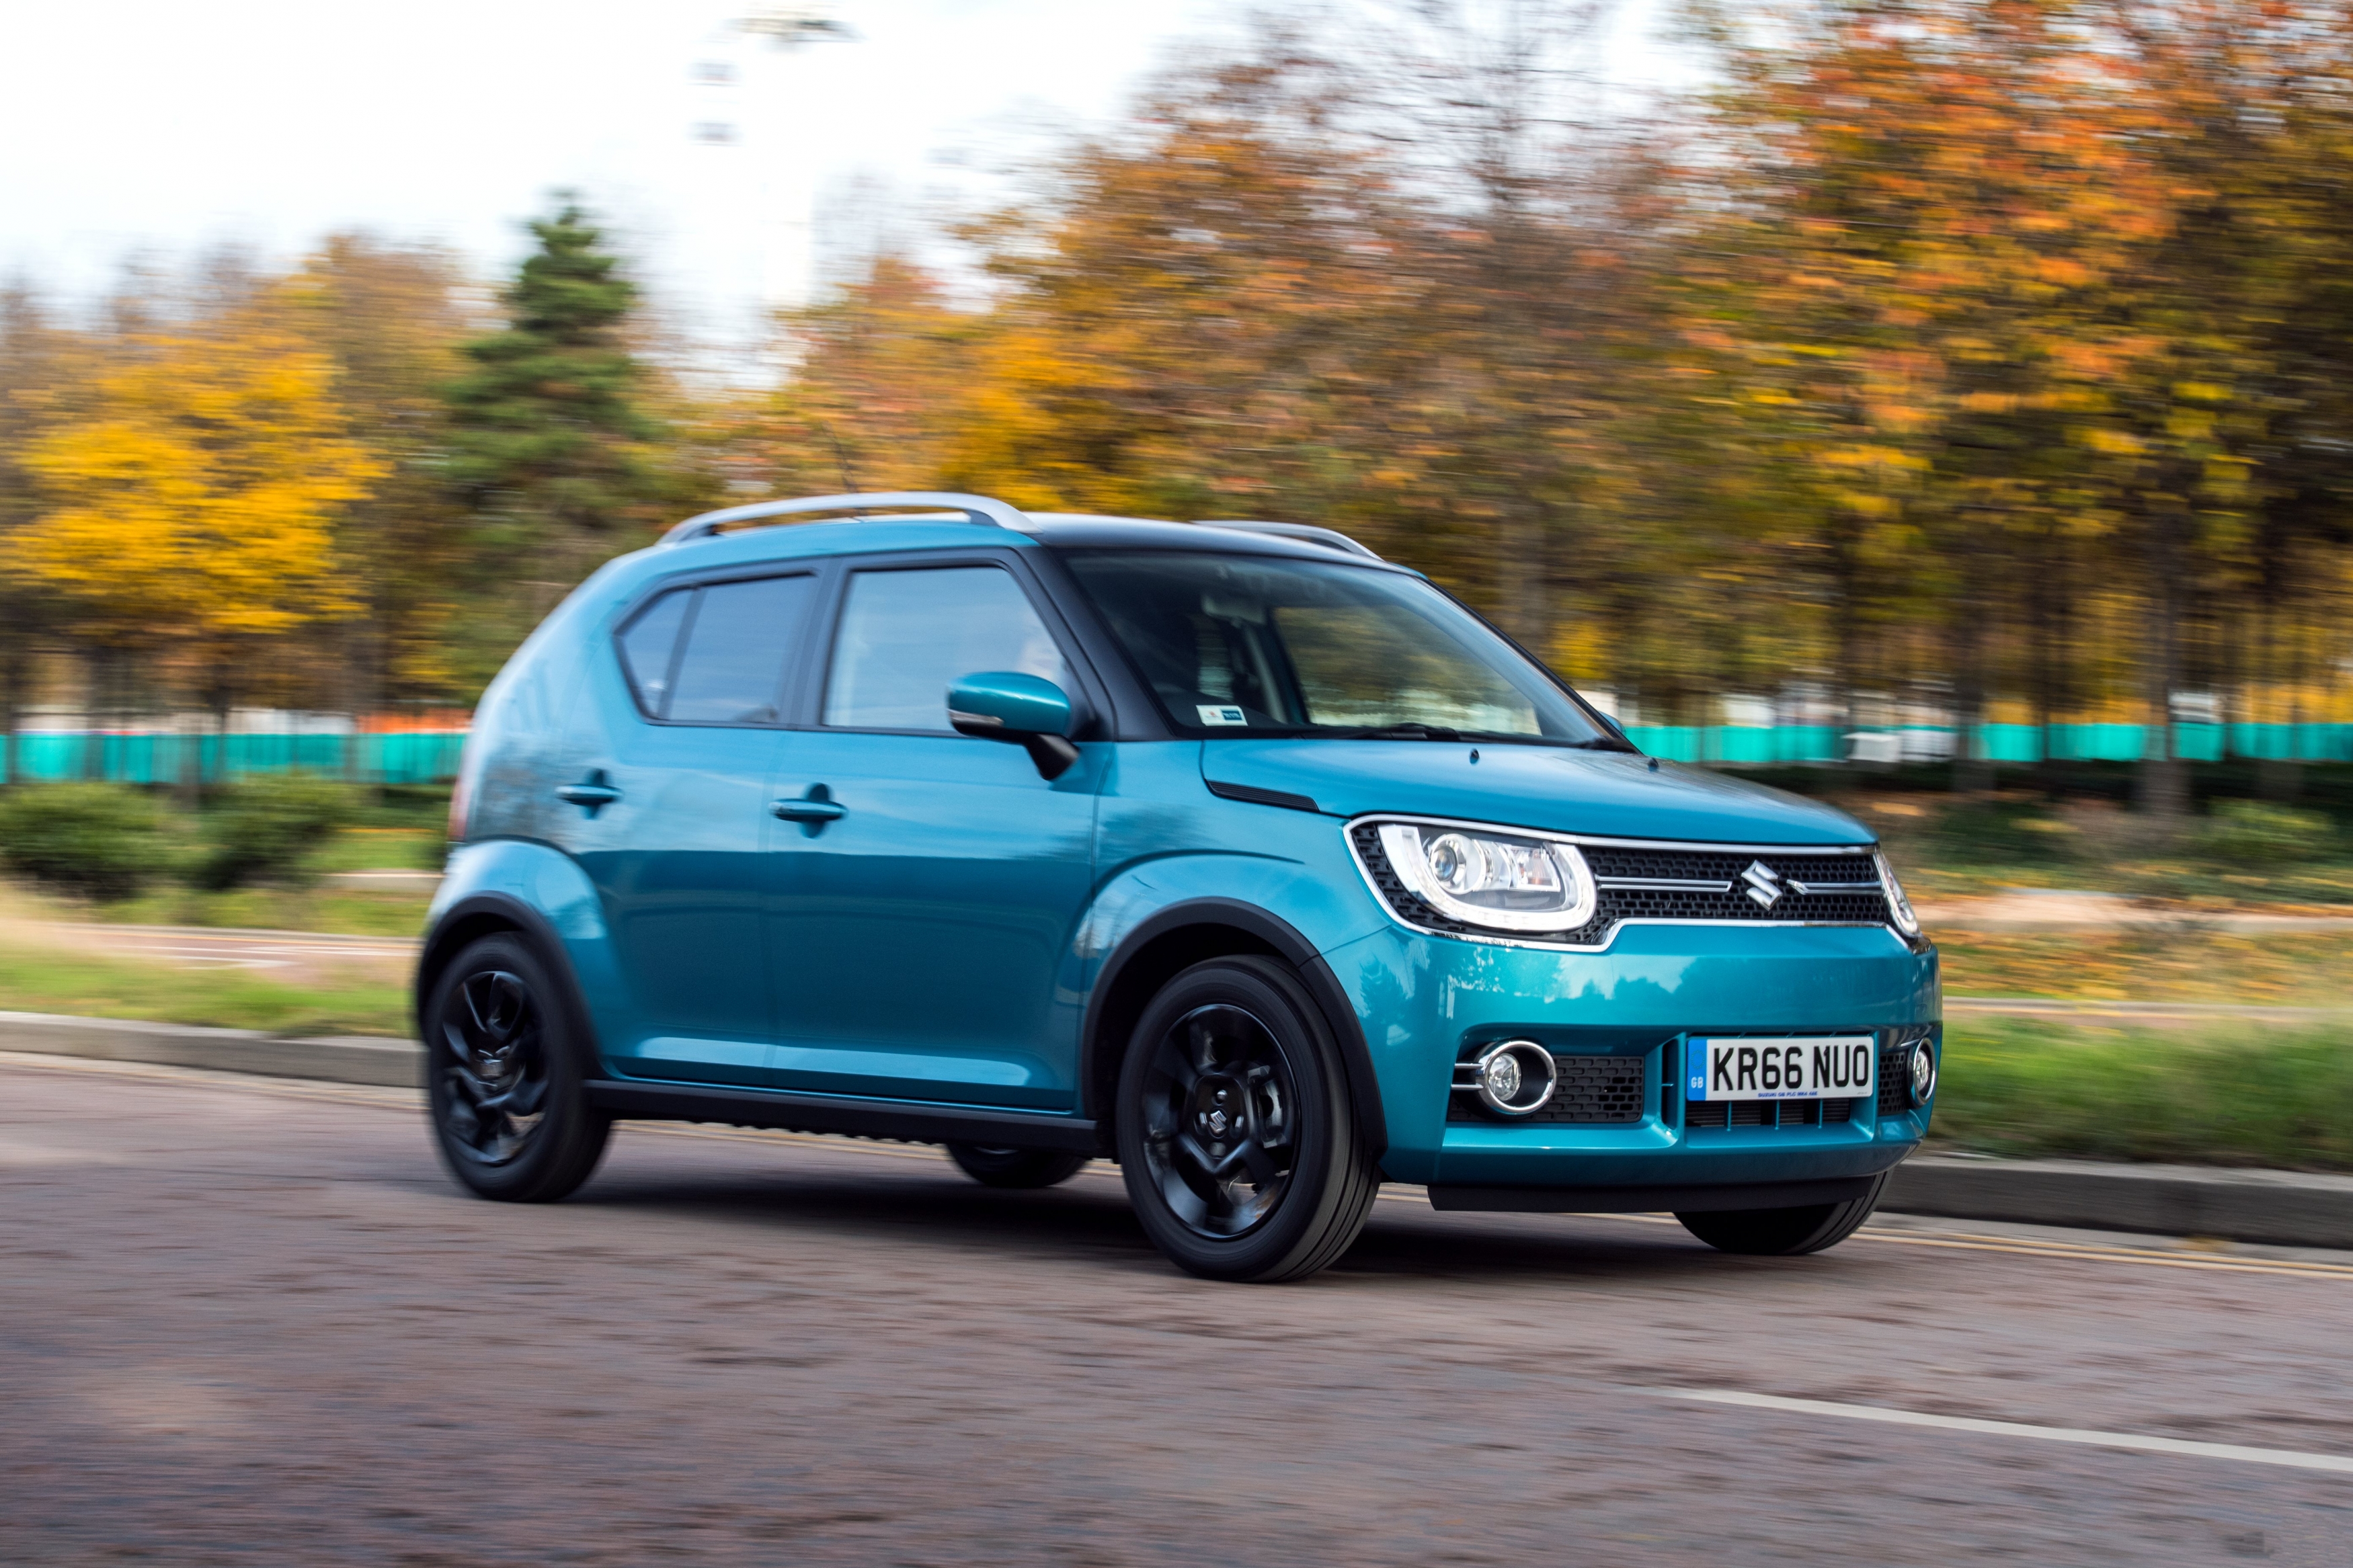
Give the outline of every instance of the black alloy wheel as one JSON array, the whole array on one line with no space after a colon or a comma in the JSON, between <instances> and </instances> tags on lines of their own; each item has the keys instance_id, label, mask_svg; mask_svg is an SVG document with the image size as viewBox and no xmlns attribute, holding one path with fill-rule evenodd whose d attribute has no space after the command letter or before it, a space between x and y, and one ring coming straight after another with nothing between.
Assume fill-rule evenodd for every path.
<instances>
[{"instance_id":1,"label":"black alloy wheel","mask_svg":"<svg viewBox=\"0 0 2353 1568\"><path fill-rule=\"evenodd\" d=\"M1890 1177L1883 1173L1862 1196L1841 1203L1769 1209L1677 1213L1676 1219L1694 1237L1718 1250L1746 1256L1799 1256L1824 1250L1846 1239L1872 1215Z\"/></svg>"},{"instance_id":2,"label":"black alloy wheel","mask_svg":"<svg viewBox=\"0 0 2353 1568\"><path fill-rule=\"evenodd\" d=\"M1351 1103L1345 1071L1321 1011L1293 972L1268 958L1237 957L1194 965L1168 984L1145 1011L1130 1046L1115 1103L1123 1175L1140 1219L1155 1242L1180 1267L1208 1278L1261 1282L1296 1279L1318 1271L1343 1254L1362 1227L1379 1181Z\"/></svg>"},{"instance_id":3,"label":"black alloy wheel","mask_svg":"<svg viewBox=\"0 0 2353 1568\"><path fill-rule=\"evenodd\" d=\"M522 1155L541 1128L547 1099L547 1067L539 1007L525 982L509 970L482 967L464 975L446 993L439 1026L448 1054L445 1072L451 1093L447 1123L452 1149L470 1160L490 1166L506 1165Z\"/></svg>"},{"instance_id":4,"label":"black alloy wheel","mask_svg":"<svg viewBox=\"0 0 2353 1568\"><path fill-rule=\"evenodd\" d=\"M508 1201L554 1201L575 1190L593 1170L609 1134L610 1120L586 1105L580 1044L567 1021L573 1015L543 961L520 937L505 931L480 939L464 949L438 976L427 1005L427 1091L438 1148L454 1177L479 1195Z\"/></svg>"},{"instance_id":5,"label":"black alloy wheel","mask_svg":"<svg viewBox=\"0 0 2353 1568\"><path fill-rule=\"evenodd\" d=\"M1008 1190L1029 1190L1052 1186L1068 1179L1089 1163L1088 1155L1057 1151L951 1142L944 1146L953 1162L969 1176L986 1185Z\"/></svg>"},{"instance_id":6,"label":"black alloy wheel","mask_svg":"<svg viewBox=\"0 0 2353 1568\"><path fill-rule=\"evenodd\" d=\"M1172 1214L1198 1236L1221 1240L1245 1235L1269 1217L1290 1187L1296 1155L1294 1078L1282 1046L1261 1018L1231 1002L1214 1002L1195 1008L1169 1024L1150 1053L1144 1081L1145 1151L1152 1180Z\"/></svg>"}]
</instances>

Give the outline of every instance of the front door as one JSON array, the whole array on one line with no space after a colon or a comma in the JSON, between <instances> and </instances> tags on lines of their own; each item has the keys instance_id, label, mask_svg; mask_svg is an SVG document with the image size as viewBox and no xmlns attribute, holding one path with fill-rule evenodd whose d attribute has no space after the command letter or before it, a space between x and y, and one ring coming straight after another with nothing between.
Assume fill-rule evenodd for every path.
<instances>
[{"instance_id":1,"label":"front door","mask_svg":"<svg viewBox=\"0 0 2353 1568\"><path fill-rule=\"evenodd\" d=\"M838 814L780 824L769 934L777 985L776 1080L812 1090L1039 1109L1073 1107L1080 1006L1065 965L1091 885L1094 807L1105 748L1082 744L1081 761L1050 784L1020 747L954 734L946 720L945 689L959 676L996 669L1036 673L1079 695L1064 652L1014 572L1000 564L855 570L844 580L818 727L788 736L779 775L781 810L815 798Z\"/></svg>"},{"instance_id":2,"label":"front door","mask_svg":"<svg viewBox=\"0 0 2353 1568\"><path fill-rule=\"evenodd\" d=\"M680 585L650 600L626 622L590 680L590 734L563 787L576 800L565 843L598 889L628 1012L604 1021L603 1049L619 1069L638 1076L716 1083L765 1084L773 1008L764 925L771 837L782 826L770 813L787 683L817 597L817 577L798 574Z\"/></svg>"}]
</instances>

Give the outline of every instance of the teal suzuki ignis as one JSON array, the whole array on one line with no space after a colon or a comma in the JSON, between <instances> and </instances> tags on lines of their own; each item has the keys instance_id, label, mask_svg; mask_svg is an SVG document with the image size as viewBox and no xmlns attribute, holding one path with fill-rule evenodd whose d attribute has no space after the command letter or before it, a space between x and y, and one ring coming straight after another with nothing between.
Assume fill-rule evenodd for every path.
<instances>
[{"instance_id":1,"label":"teal suzuki ignis","mask_svg":"<svg viewBox=\"0 0 2353 1568\"><path fill-rule=\"evenodd\" d=\"M1334 531L1295 525L1028 515L985 497L901 493L766 503L704 515L596 573L524 643L482 699L453 805L454 851L432 912L416 993L438 1148L459 1182L485 1197L552 1201L587 1177L617 1118L678 1119L938 1142L981 1183L1043 1187L1099 1156L1116 1160L1144 1228L1181 1268L1220 1279L1275 1280L1312 1274L1346 1251L1384 1180L1423 1185L1439 1209L1673 1212L1701 1239L1735 1253L1803 1254L1850 1235L1927 1126L1940 1053L1938 963L1869 831L1825 805L1645 758L1609 720L1454 599Z\"/></svg>"}]
</instances>

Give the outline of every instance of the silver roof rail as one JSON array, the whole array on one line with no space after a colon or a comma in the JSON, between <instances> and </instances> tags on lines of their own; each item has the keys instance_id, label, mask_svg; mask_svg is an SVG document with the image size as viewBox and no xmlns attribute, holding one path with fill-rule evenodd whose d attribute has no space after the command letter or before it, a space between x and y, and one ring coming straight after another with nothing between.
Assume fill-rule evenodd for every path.
<instances>
[{"instance_id":1,"label":"silver roof rail","mask_svg":"<svg viewBox=\"0 0 2353 1568\"><path fill-rule=\"evenodd\" d=\"M706 512L677 524L664 534L659 544L670 545L709 536L733 524L827 512L863 512L871 509L922 508L962 513L965 521L975 524L1028 531L1030 520L1018 509L994 498L951 492L878 492L824 496L758 502Z\"/></svg>"},{"instance_id":2,"label":"silver roof rail","mask_svg":"<svg viewBox=\"0 0 2353 1568\"><path fill-rule=\"evenodd\" d=\"M1377 562L1383 559L1366 546L1340 531L1314 525L1251 520L1197 520L1194 525L1298 540Z\"/></svg>"}]
</instances>

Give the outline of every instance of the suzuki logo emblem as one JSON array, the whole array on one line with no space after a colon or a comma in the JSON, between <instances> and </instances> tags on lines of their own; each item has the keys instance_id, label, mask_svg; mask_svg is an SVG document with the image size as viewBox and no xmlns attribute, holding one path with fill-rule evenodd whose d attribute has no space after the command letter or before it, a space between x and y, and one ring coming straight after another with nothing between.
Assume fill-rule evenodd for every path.
<instances>
[{"instance_id":1,"label":"suzuki logo emblem","mask_svg":"<svg viewBox=\"0 0 2353 1568\"><path fill-rule=\"evenodd\" d=\"M1747 896L1763 907L1770 909L1782 897L1785 889L1778 874L1761 861L1755 861L1741 874L1740 880L1745 883Z\"/></svg>"}]
</instances>

